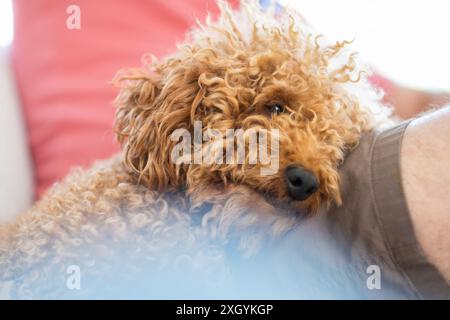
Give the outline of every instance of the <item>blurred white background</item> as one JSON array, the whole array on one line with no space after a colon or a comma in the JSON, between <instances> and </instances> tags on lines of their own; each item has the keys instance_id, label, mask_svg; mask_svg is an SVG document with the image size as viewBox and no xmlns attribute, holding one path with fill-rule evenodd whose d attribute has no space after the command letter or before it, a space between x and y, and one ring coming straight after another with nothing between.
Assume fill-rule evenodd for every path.
<instances>
[{"instance_id":1,"label":"blurred white background","mask_svg":"<svg viewBox=\"0 0 450 320\"><path fill-rule=\"evenodd\" d=\"M13 36L13 17L12 0L0 0L0 46L3 47L8 46L12 42Z\"/></svg>"},{"instance_id":2,"label":"blurred white background","mask_svg":"<svg viewBox=\"0 0 450 320\"><path fill-rule=\"evenodd\" d=\"M352 48L361 53L361 57L391 79L418 88L450 90L450 0L380 0L374 1L360 0L282 0L280 2L299 10L316 28L320 32L332 40L356 40Z\"/></svg>"},{"instance_id":3,"label":"blurred white background","mask_svg":"<svg viewBox=\"0 0 450 320\"><path fill-rule=\"evenodd\" d=\"M450 90L450 42L448 34L450 30L450 0L379 0L375 1L349 0L281 0L280 2L296 8L324 35L333 40L356 39L353 48L361 53L361 56L389 78L417 88ZM13 35L13 24L11 0L0 0L0 46L6 46L11 43Z\"/></svg>"}]
</instances>

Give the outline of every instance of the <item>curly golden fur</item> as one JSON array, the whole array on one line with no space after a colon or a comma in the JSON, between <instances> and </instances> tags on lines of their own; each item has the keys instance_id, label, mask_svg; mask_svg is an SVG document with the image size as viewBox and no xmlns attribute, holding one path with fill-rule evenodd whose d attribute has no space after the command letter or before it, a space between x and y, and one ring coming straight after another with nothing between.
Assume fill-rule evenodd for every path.
<instances>
[{"instance_id":1,"label":"curly golden fur","mask_svg":"<svg viewBox=\"0 0 450 320\"><path fill-rule=\"evenodd\" d=\"M219 275L225 264L226 254L223 245L233 237L237 238L237 245L242 252L249 254L257 250L265 236L281 235L294 225L302 215L316 212L319 208L341 203L339 175L338 170L347 153L355 147L364 132L389 122L387 109L379 103L379 96L368 84L361 65L347 48L348 42L328 43L315 33L299 14L293 11L263 11L253 2L244 2L239 11L234 12L225 4L221 3L221 15L218 21L208 21L191 32L177 53L160 62L154 59L140 68L120 72L114 83L121 87L117 99L116 128L118 139L123 149L122 154L87 171L75 171L63 182L54 186L36 206L13 222L0 227L0 281L10 297L60 297L64 289L67 265L77 264L90 275L105 274L111 259L126 259L131 271L144 260L158 270L170 268L196 268ZM170 156L176 142L170 138L175 130L183 128L191 132L196 119L225 135L227 129L263 128L269 132L279 129L279 174L261 175L261 164L197 164L173 163ZM296 201L289 198L283 175L284 169L293 164L306 168L318 178L319 190L306 200ZM284 113L271 114L266 107L275 103L284 106ZM56 279L50 287L48 279L52 277Z\"/></svg>"}]
</instances>

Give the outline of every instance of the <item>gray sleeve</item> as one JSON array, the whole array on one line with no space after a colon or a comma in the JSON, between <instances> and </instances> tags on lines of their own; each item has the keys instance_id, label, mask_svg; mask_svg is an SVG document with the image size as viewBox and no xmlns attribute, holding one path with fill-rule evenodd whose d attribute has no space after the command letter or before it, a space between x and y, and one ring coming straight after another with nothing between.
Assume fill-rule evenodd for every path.
<instances>
[{"instance_id":1,"label":"gray sleeve","mask_svg":"<svg viewBox=\"0 0 450 320\"><path fill-rule=\"evenodd\" d=\"M379 134L376 139L372 154L371 180L375 212L378 218L380 231L385 242L386 251L392 259L398 273L421 298L432 299L450 298L450 287L434 266L428 261L416 238L403 189L400 165L401 147L404 132L409 122L406 122Z\"/></svg>"}]
</instances>

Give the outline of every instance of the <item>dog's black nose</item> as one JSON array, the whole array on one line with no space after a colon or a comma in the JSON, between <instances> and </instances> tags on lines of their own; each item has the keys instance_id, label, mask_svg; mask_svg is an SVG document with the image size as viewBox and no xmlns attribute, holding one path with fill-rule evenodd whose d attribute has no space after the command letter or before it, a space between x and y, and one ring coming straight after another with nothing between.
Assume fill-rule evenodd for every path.
<instances>
[{"instance_id":1,"label":"dog's black nose","mask_svg":"<svg viewBox=\"0 0 450 320\"><path fill-rule=\"evenodd\" d=\"M301 201L305 200L317 191L319 187L319 183L315 175L311 172L301 167L297 166L289 166L285 171L285 178L289 194L293 199Z\"/></svg>"}]
</instances>

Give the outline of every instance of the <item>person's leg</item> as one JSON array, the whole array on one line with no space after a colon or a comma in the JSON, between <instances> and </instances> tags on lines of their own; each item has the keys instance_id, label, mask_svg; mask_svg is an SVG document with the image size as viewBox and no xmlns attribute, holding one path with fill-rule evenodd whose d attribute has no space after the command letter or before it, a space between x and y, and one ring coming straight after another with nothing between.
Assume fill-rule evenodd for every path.
<instances>
[{"instance_id":1,"label":"person's leg","mask_svg":"<svg viewBox=\"0 0 450 320\"><path fill-rule=\"evenodd\" d=\"M450 145L450 106L443 109L429 114L415 120L408 127L405 134L402 147L401 165L404 190L417 238L430 262L434 264L450 283Z\"/></svg>"}]
</instances>

